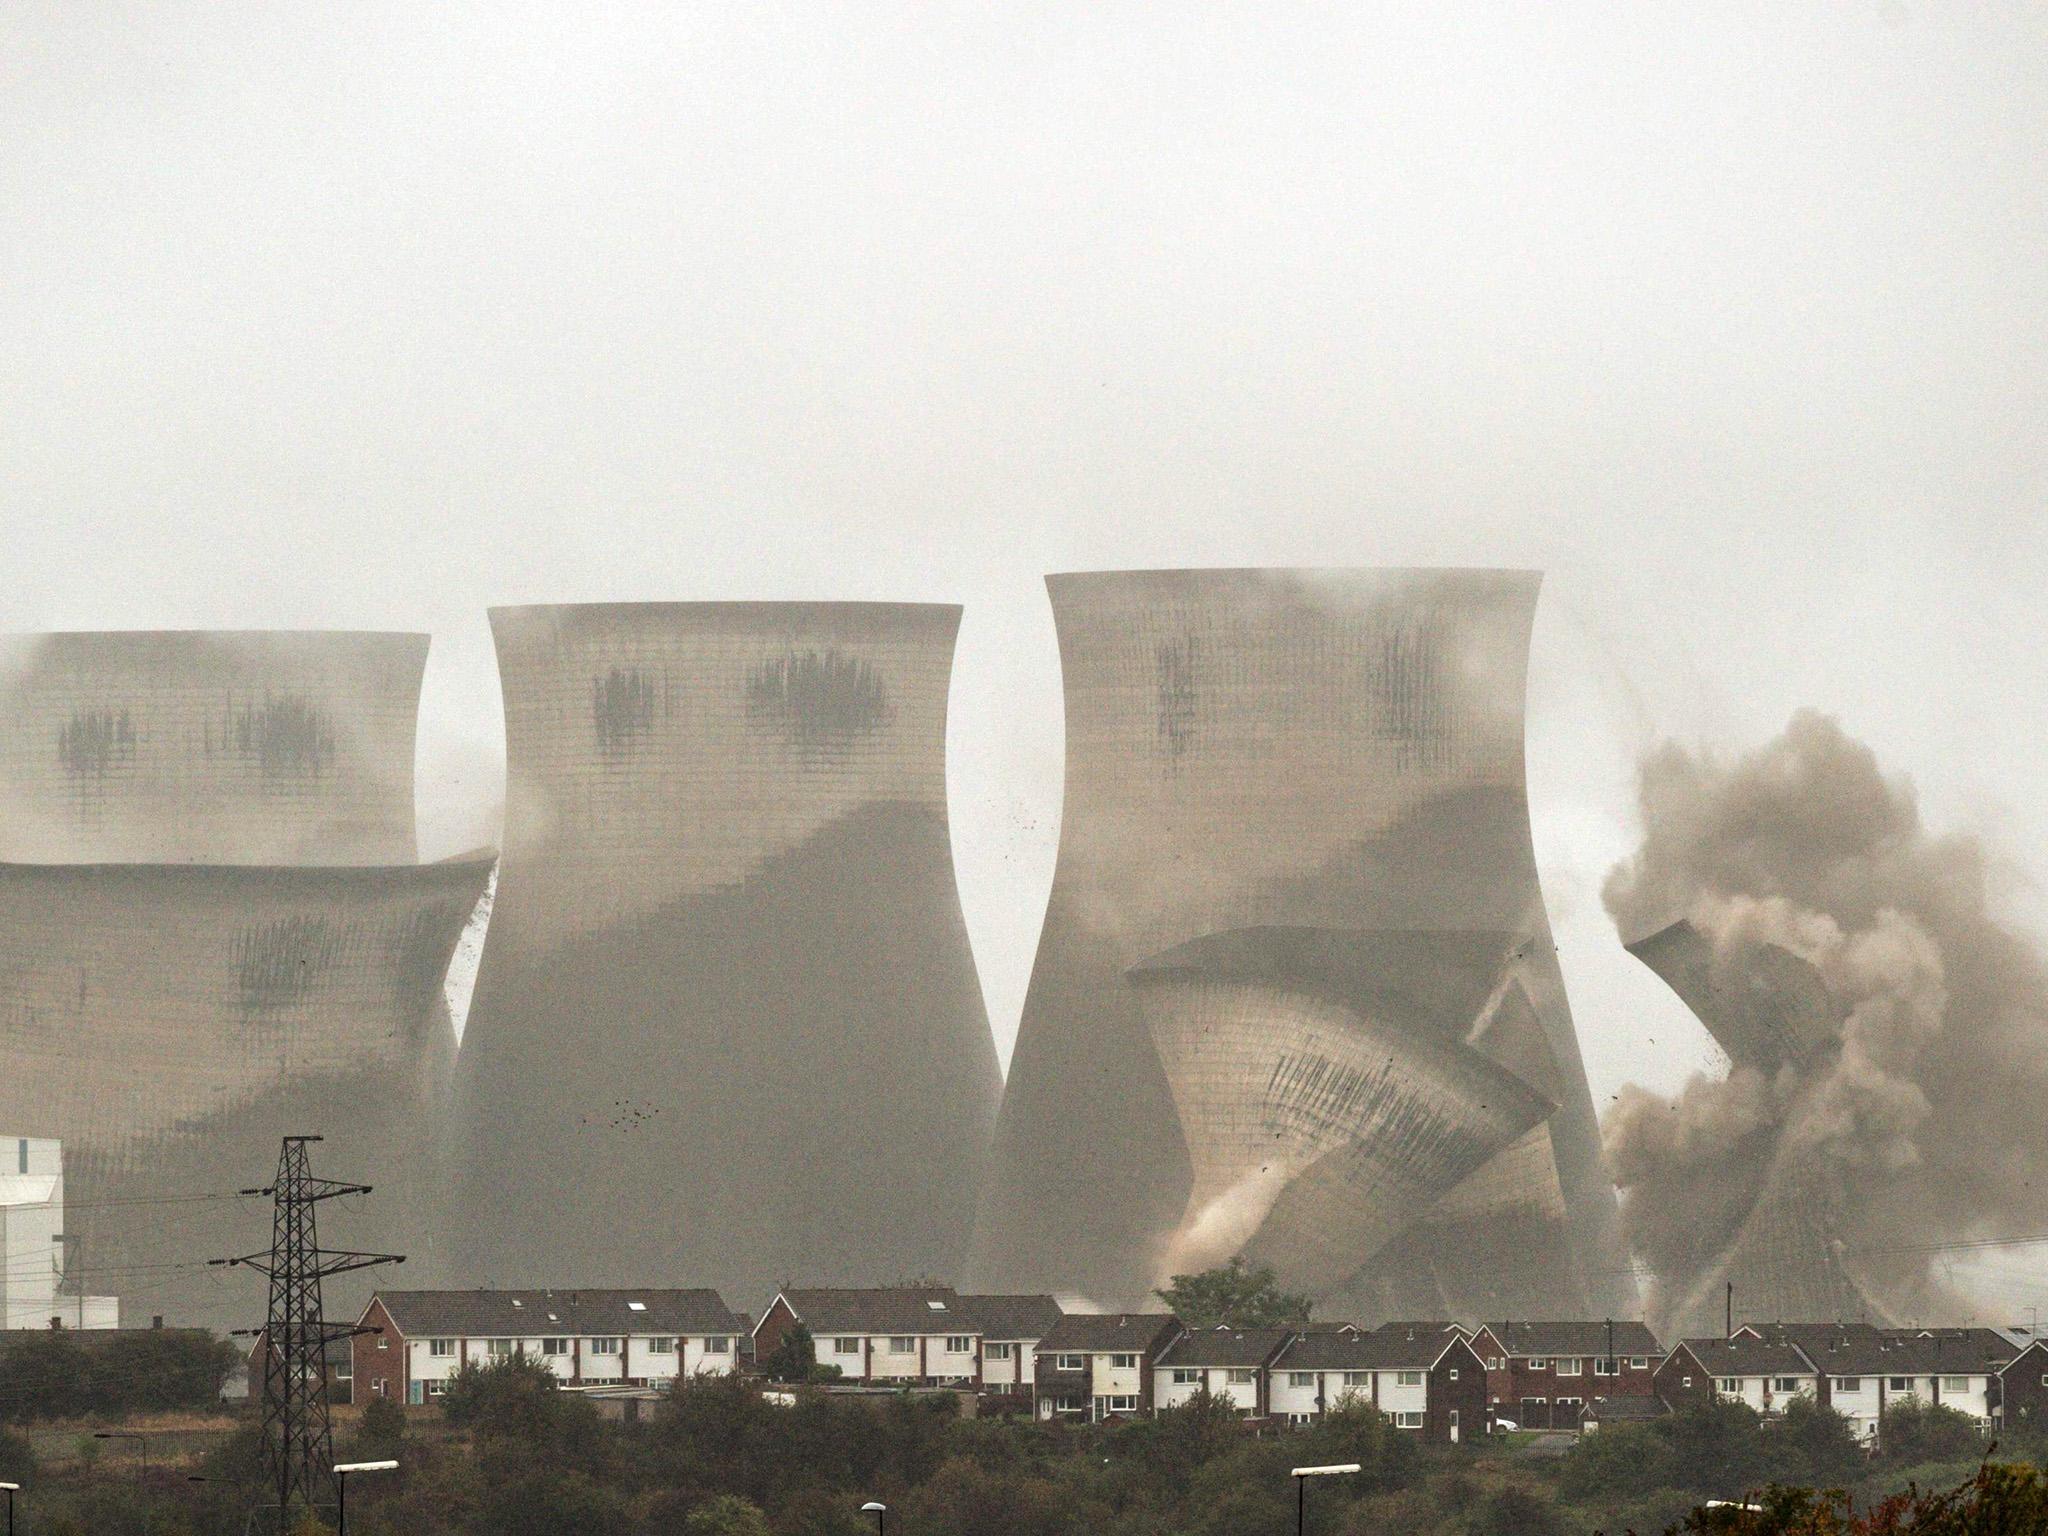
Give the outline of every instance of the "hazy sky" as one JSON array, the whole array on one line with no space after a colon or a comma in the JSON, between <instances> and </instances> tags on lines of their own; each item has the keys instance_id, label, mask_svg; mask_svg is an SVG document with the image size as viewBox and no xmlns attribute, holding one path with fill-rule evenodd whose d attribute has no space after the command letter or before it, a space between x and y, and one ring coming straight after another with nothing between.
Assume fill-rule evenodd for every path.
<instances>
[{"instance_id":1,"label":"hazy sky","mask_svg":"<svg viewBox=\"0 0 2048 1536\"><path fill-rule=\"evenodd\" d=\"M488 603L611 599L835 597L964 601L950 758L958 872L1000 1046L1009 1051L1057 844L1061 767L1058 657L1040 579L1045 570L1192 564L1508 564L1548 570L1531 678L1530 768L1536 840L1597 1099L1631 1076L1670 1086L1710 1054L1699 1029L1616 945L1597 888L1634 842L1633 761L1660 734L1742 749L1814 703L1916 778L1931 821L1993 838L2017 917L2048 919L2048 642L2048 6L1973 4L1058 5L128 4L16 0L0 12L0 473L6 557L0 628L350 626L432 630L419 768L427 855L494 838L503 774Z\"/></svg>"}]
</instances>

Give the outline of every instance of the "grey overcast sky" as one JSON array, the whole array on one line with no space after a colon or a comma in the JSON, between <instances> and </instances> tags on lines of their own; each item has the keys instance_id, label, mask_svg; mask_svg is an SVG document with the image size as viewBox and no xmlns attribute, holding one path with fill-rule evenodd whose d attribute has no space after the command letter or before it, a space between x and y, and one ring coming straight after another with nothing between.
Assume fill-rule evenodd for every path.
<instances>
[{"instance_id":1,"label":"grey overcast sky","mask_svg":"<svg viewBox=\"0 0 2048 1536\"><path fill-rule=\"evenodd\" d=\"M1009 1052L1056 849L1062 765L1058 666L1042 572L1178 564L1510 564L1548 571L1532 669L1530 763L1535 836L1598 1100L1630 1077L1669 1087L1712 1056L1702 1033L1616 945L1597 888L1634 842L1633 762L1660 735L1742 750L1816 704L1917 780L1931 821L1992 839L2009 912L2038 929L2048 866L2048 598L2048 5L1875 3L1038 5L164 4L13 0L0 15L0 493L6 552L0 628L351 626L433 631L419 758L425 854L493 839L503 782L488 603L640 598L840 597L963 601L950 760L959 878L1001 1050Z\"/></svg>"}]
</instances>

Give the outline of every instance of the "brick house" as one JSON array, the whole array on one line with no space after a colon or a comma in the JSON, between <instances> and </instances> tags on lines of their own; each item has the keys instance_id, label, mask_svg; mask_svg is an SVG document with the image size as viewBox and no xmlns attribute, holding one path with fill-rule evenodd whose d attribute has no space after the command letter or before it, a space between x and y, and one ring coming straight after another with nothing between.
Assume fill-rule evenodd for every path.
<instances>
[{"instance_id":1,"label":"brick house","mask_svg":"<svg viewBox=\"0 0 2048 1536\"><path fill-rule=\"evenodd\" d=\"M1674 1412L1709 1404L1715 1400L1716 1391L1713 1373L1682 1343L1673 1348L1654 1373L1654 1394Z\"/></svg>"},{"instance_id":2,"label":"brick house","mask_svg":"<svg viewBox=\"0 0 2048 1536\"><path fill-rule=\"evenodd\" d=\"M1176 1318L1166 1313L1111 1313L1107 1314L1069 1314L1061 1318L1040 1343L1036 1363L1035 1412L1040 1419L1071 1415L1095 1421L1118 1415L1149 1413L1155 1404L1154 1361L1184 1330Z\"/></svg>"},{"instance_id":3,"label":"brick house","mask_svg":"<svg viewBox=\"0 0 2048 1536\"><path fill-rule=\"evenodd\" d=\"M414 1405L439 1397L460 1367L520 1355L540 1361L568 1386L660 1387L680 1377L732 1372L747 1331L746 1321L711 1290L574 1290L446 1290L380 1291L371 1297L359 1325L377 1330L353 1339L354 1396L359 1404L383 1397Z\"/></svg>"},{"instance_id":4,"label":"brick house","mask_svg":"<svg viewBox=\"0 0 2048 1536\"><path fill-rule=\"evenodd\" d=\"M1993 1412L2003 1429L2023 1430L2048 1424L2048 1343L2036 1340L2029 1343L2000 1369L1998 1401Z\"/></svg>"},{"instance_id":5,"label":"brick house","mask_svg":"<svg viewBox=\"0 0 2048 1536\"><path fill-rule=\"evenodd\" d=\"M1641 1321L1495 1322L1482 1326L1472 1338L1472 1347L1486 1367L1489 1417L1512 1420L1526 1428L1576 1429L1589 1399L1655 1395L1655 1377L1666 1352Z\"/></svg>"},{"instance_id":6,"label":"brick house","mask_svg":"<svg viewBox=\"0 0 2048 1536\"><path fill-rule=\"evenodd\" d=\"M1297 1333L1270 1367L1269 1412L1296 1425L1310 1424L1348 1398L1370 1405L1388 1417L1396 1427L1416 1431L1426 1440L1449 1444L1484 1430L1487 1420L1487 1378L1481 1360L1461 1330L1421 1324L1389 1324L1370 1332L1319 1330Z\"/></svg>"},{"instance_id":7,"label":"brick house","mask_svg":"<svg viewBox=\"0 0 2048 1536\"><path fill-rule=\"evenodd\" d=\"M1269 1413L1269 1368L1296 1336L1285 1327L1241 1329L1220 1326L1208 1329L1184 1332L1170 1342L1154 1361L1156 1409L1180 1405L1206 1390L1212 1397L1229 1402L1243 1414L1260 1418Z\"/></svg>"}]
</instances>

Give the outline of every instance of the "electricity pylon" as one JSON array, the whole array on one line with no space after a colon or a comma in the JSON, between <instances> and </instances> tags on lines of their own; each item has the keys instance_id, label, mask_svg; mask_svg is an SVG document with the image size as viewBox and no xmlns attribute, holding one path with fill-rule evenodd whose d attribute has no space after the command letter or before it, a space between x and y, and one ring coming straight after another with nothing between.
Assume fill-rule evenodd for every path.
<instances>
[{"instance_id":1,"label":"electricity pylon","mask_svg":"<svg viewBox=\"0 0 2048 1536\"><path fill-rule=\"evenodd\" d=\"M326 1374L328 1342L370 1331L322 1317L321 1284L324 1277L380 1264L405 1262L402 1255L323 1250L317 1245L316 1216L317 1203L342 1195L371 1193L371 1186L316 1178L311 1174L307 1146L320 1136L286 1136L273 1186L241 1193L273 1196L273 1236L269 1252L212 1262L255 1269L270 1279L267 1326L253 1331L263 1344L262 1428L266 1469L276 1492L279 1530L288 1530L294 1507L318 1508L337 1504Z\"/></svg>"}]
</instances>

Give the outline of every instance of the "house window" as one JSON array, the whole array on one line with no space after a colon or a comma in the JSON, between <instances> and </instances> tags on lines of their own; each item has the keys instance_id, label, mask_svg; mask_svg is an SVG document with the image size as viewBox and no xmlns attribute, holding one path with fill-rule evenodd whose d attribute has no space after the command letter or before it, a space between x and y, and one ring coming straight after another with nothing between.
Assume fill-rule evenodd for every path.
<instances>
[{"instance_id":1,"label":"house window","mask_svg":"<svg viewBox=\"0 0 2048 1536\"><path fill-rule=\"evenodd\" d=\"M1233 1385L1248 1385L1255 1384L1257 1377L1257 1373L1255 1369L1233 1368L1228 1373L1228 1384Z\"/></svg>"},{"instance_id":2,"label":"house window","mask_svg":"<svg viewBox=\"0 0 2048 1536\"><path fill-rule=\"evenodd\" d=\"M1133 1395L1114 1395L1100 1399L1105 1413L1130 1413L1136 1411L1137 1401Z\"/></svg>"},{"instance_id":3,"label":"house window","mask_svg":"<svg viewBox=\"0 0 2048 1536\"><path fill-rule=\"evenodd\" d=\"M914 1336L890 1336L888 1344L888 1353L896 1355L907 1355L916 1353L916 1341Z\"/></svg>"},{"instance_id":4,"label":"house window","mask_svg":"<svg viewBox=\"0 0 2048 1536\"><path fill-rule=\"evenodd\" d=\"M984 1346L985 1357L991 1361L1006 1361L1012 1359L1012 1345L1008 1343L991 1343Z\"/></svg>"},{"instance_id":5,"label":"house window","mask_svg":"<svg viewBox=\"0 0 2048 1536\"><path fill-rule=\"evenodd\" d=\"M1532 1357L1528 1362L1528 1368L1532 1371L1539 1371L1548 1369L1549 1362L1546 1357Z\"/></svg>"},{"instance_id":6,"label":"house window","mask_svg":"<svg viewBox=\"0 0 2048 1536\"><path fill-rule=\"evenodd\" d=\"M1583 1359L1579 1357L1560 1357L1557 1362L1557 1374L1564 1376L1574 1376L1582 1374Z\"/></svg>"},{"instance_id":7,"label":"house window","mask_svg":"<svg viewBox=\"0 0 2048 1536\"><path fill-rule=\"evenodd\" d=\"M860 1340L856 1337L838 1337L833 1342L834 1353L841 1355L859 1355L861 1347Z\"/></svg>"},{"instance_id":8,"label":"house window","mask_svg":"<svg viewBox=\"0 0 2048 1536\"><path fill-rule=\"evenodd\" d=\"M1114 1369L1135 1369L1138 1364L1138 1355L1130 1353L1111 1355L1110 1365Z\"/></svg>"},{"instance_id":9,"label":"house window","mask_svg":"<svg viewBox=\"0 0 2048 1536\"><path fill-rule=\"evenodd\" d=\"M386 1378L375 1378L372 1382L372 1390L375 1395L381 1397L385 1396L387 1392L387 1383Z\"/></svg>"},{"instance_id":10,"label":"house window","mask_svg":"<svg viewBox=\"0 0 2048 1536\"><path fill-rule=\"evenodd\" d=\"M594 1337L590 1340L591 1352L594 1356L607 1356L618 1355L621 1351L621 1340L616 1337Z\"/></svg>"},{"instance_id":11,"label":"house window","mask_svg":"<svg viewBox=\"0 0 2048 1536\"><path fill-rule=\"evenodd\" d=\"M1739 1378L1717 1378L1716 1385L1718 1390L1726 1394L1739 1395L1741 1391L1741 1383ZM1690 1384L1689 1377L1686 1384Z\"/></svg>"},{"instance_id":12,"label":"house window","mask_svg":"<svg viewBox=\"0 0 2048 1536\"><path fill-rule=\"evenodd\" d=\"M1504 1361L1499 1357L1488 1357L1485 1363L1486 1369L1490 1371L1499 1371L1505 1368Z\"/></svg>"},{"instance_id":13,"label":"house window","mask_svg":"<svg viewBox=\"0 0 2048 1536\"><path fill-rule=\"evenodd\" d=\"M1448 1373L1448 1379L1454 1382L1459 1379L1459 1373L1458 1368L1451 1368Z\"/></svg>"},{"instance_id":14,"label":"house window","mask_svg":"<svg viewBox=\"0 0 2048 1536\"><path fill-rule=\"evenodd\" d=\"M1629 1357L1628 1364L1630 1369L1640 1370L1647 1369L1649 1365L1648 1357L1642 1356Z\"/></svg>"},{"instance_id":15,"label":"house window","mask_svg":"<svg viewBox=\"0 0 2048 1536\"><path fill-rule=\"evenodd\" d=\"M1802 1383L1799 1378L1785 1377L1778 1377L1775 1382L1775 1390L1782 1393L1796 1393L1802 1390Z\"/></svg>"},{"instance_id":16,"label":"house window","mask_svg":"<svg viewBox=\"0 0 2048 1536\"><path fill-rule=\"evenodd\" d=\"M380 1333L377 1338L377 1349L382 1350L388 1350L390 1346L388 1336L384 1335Z\"/></svg>"},{"instance_id":17,"label":"house window","mask_svg":"<svg viewBox=\"0 0 2048 1536\"><path fill-rule=\"evenodd\" d=\"M1297 1371L1288 1373L1288 1385L1292 1388L1313 1388L1315 1384L1315 1373Z\"/></svg>"},{"instance_id":18,"label":"house window","mask_svg":"<svg viewBox=\"0 0 2048 1536\"><path fill-rule=\"evenodd\" d=\"M1596 1376L1614 1376L1618 1374L1618 1361L1608 1358L1599 1358L1595 1357L1592 1373Z\"/></svg>"},{"instance_id":19,"label":"house window","mask_svg":"<svg viewBox=\"0 0 2048 1536\"><path fill-rule=\"evenodd\" d=\"M486 1341L487 1354L493 1358L502 1358L510 1356L515 1350L515 1341L510 1339L496 1338Z\"/></svg>"},{"instance_id":20,"label":"house window","mask_svg":"<svg viewBox=\"0 0 2048 1536\"><path fill-rule=\"evenodd\" d=\"M541 1352L544 1357L551 1358L567 1357L570 1353L570 1343L566 1337L542 1338L541 1345Z\"/></svg>"},{"instance_id":21,"label":"house window","mask_svg":"<svg viewBox=\"0 0 2048 1536\"><path fill-rule=\"evenodd\" d=\"M428 1349L430 1357L441 1358L452 1357L455 1352L455 1340L448 1338L436 1338L428 1340Z\"/></svg>"},{"instance_id":22,"label":"house window","mask_svg":"<svg viewBox=\"0 0 2048 1536\"><path fill-rule=\"evenodd\" d=\"M1316 1419L1316 1415L1312 1412L1291 1412L1286 1415L1287 1421L1291 1426L1300 1427L1312 1425Z\"/></svg>"},{"instance_id":23,"label":"house window","mask_svg":"<svg viewBox=\"0 0 2048 1536\"><path fill-rule=\"evenodd\" d=\"M1693 1378L1689 1375L1682 1376L1682 1386L1689 1389L1693 1384Z\"/></svg>"},{"instance_id":24,"label":"house window","mask_svg":"<svg viewBox=\"0 0 2048 1536\"><path fill-rule=\"evenodd\" d=\"M1967 1378L1951 1376L1942 1378L1941 1387L1944 1392L1963 1393L1969 1391L1969 1382Z\"/></svg>"},{"instance_id":25,"label":"house window","mask_svg":"<svg viewBox=\"0 0 2048 1536\"><path fill-rule=\"evenodd\" d=\"M969 1354L973 1352L973 1341L971 1336L948 1336L945 1343L945 1352L951 1354Z\"/></svg>"},{"instance_id":26,"label":"house window","mask_svg":"<svg viewBox=\"0 0 2048 1536\"><path fill-rule=\"evenodd\" d=\"M1085 1356L1077 1353L1064 1353L1055 1355L1053 1362L1054 1369L1058 1371L1080 1371L1086 1369Z\"/></svg>"},{"instance_id":27,"label":"house window","mask_svg":"<svg viewBox=\"0 0 2048 1536\"><path fill-rule=\"evenodd\" d=\"M1422 1386L1423 1378L1423 1372L1419 1370L1401 1370L1396 1373L1396 1385L1406 1387Z\"/></svg>"},{"instance_id":28,"label":"house window","mask_svg":"<svg viewBox=\"0 0 2048 1536\"><path fill-rule=\"evenodd\" d=\"M657 1355L672 1355L676 1353L677 1341L675 1337L661 1336L656 1336L649 1339L647 1346L649 1353Z\"/></svg>"},{"instance_id":29,"label":"house window","mask_svg":"<svg viewBox=\"0 0 2048 1536\"><path fill-rule=\"evenodd\" d=\"M732 1342L730 1336L707 1336L703 1342L703 1353L710 1355L725 1355L730 1353Z\"/></svg>"},{"instance_id":30,"label":"house window","mask_svg":"<svg viewBox=\"0 0 2048 1536\"><path fill-rule=\"evenodd\" d=\"M447 1382L443 1380L430 1380L424 1384L426 1396L430 1398L444 1396L447 1390Z\"/></svg>"},{"instance_id":31,"label":"house window","mask_svg":"<svg viewBox=\"0 0 2048 1536\"><path fill-rule=\"evenodd\" d=\"M1907 1392L1910 1388L1910 1378L1895 1376L1888 1378L1888 1390L1895 1392Z\"/></svg>"},{"instance_id":32,"label":"house window","mask_svg":"<svg viewBox=\"0 0 2048 1536\"><path fill-rule=\"evenodd\" d=\"M1174 1368L1171 1373L1172 1384L1177 1386L1200 1385L1202 1373L1199 1369L1185 1368Z\"/></svg>"},{"instance_id":33,"label":"house window","mask_svg":"<svg viewBox=\"0 0 2048 1536\"><path fill-rule=\"evenodd\" d=\"M1420 1430L1423 1426L1424 1416L1422 1412L1405 1411L1394 1414L1396 1428Z\"/></svg>"},{"instance_id":34,"label":"house window","mask_svg":"<svg viewBox=\"0 0 2048 1536\"><path fill-rule=\"evenodd\" d=\"M1371 1383L1371 1373L1366 1371L1347 1371L1343 1373L1343 1384L1347 1387L1369 1387Z\"/></svg>"},{"instance_id":35,"label":"house window","mask_svg":"<svg viewBox=\"0 0 2048 1536\"><path fill-rule=\"evenodd\" d=\"M1847 1393L1859 1393L1862 1389L1862 1381L1860 1377L1836 1377L1832 1385L1835 1391Z\"/></svg>"}]
</instances>

